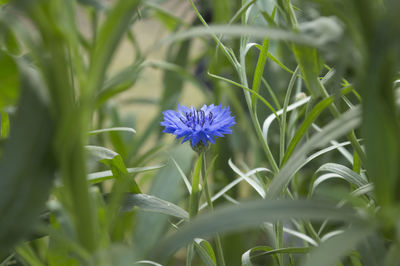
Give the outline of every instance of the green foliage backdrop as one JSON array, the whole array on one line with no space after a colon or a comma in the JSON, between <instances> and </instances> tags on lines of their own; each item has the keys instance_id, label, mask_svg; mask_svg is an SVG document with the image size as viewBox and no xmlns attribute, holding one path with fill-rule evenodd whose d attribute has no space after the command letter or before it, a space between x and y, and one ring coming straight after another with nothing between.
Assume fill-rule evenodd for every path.
<instances>
[{"instance_id":1,"label":"green foliage backdrop","mask_svg":"<svg viewBox=\"0 0 400 266\"><path fill-rule=\"evenodd\" d=\"M396 0L217 0L151 0L146 1L134 0L4 0L0 5L0 265L358 265L400 265L400 129L399 110L400 2ZM221 104L230 106L236 121L232 134L218 140L203 157L161 132L162 111L176 108L178 104ZM161 84L157 88L141 84L151 69L162 73ZM118 63L117 55L134 54L125 67ZM138 29L146 21L159 26L159 33L151 26L144 31ZM148 34L154 37L151 42L141 40ZM152 97L142 97L142 92L149 92Z\"/></svg>"}]
</instances>

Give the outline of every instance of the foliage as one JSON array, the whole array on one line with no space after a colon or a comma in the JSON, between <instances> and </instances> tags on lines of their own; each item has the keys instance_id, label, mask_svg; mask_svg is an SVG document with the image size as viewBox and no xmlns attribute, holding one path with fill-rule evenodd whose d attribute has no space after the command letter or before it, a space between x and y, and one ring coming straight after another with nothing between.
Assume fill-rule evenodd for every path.
<instances>
[{"instance_id":1,"label":"foliage","mask_svg":"<svg viewBox=\"0 0 400 266\"><path fill-rule=\"evenodd\" d=\"M399 1L323 0L174 1L28 0L0 1L0 196L0 265L276 265L399 265L400 173L399 68L400 42ZM187 143L181 144L161 132L162 111L176 107L178 101L184 103L230 106L236 121L227 123L224 133L232 126L232 135L217 139L208 152L198 156ZM138 83L151 68L163 72L161 92L151 87L153 98L137 97ZM142 44L142 33L135 28L145 21L158 22L165 34L153 43ZM124 49L133 50L134 57L127 66L114 66L117 53ZM132 106L144 106L145 110L155 110L157 114L136 122L138 115L128 109ZM189 84L207 100L183 99ZM153 57L166 50L164 61ZM186 16L182 17L174 8L182 7Z\"/></svg>"}]
</instances>

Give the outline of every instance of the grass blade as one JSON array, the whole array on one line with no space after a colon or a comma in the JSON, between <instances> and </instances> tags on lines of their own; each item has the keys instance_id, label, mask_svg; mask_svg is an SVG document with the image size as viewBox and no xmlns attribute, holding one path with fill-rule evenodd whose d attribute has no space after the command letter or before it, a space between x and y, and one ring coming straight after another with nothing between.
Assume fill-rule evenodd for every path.
<instances>
[{"instance_id":1,"label":"grass blade","mask_svg":"<svg viewBox=\"0 0 400 266\"><path fill-rule=\"evenodd\" d=\"M348 255L350 251L356 247L357 243L365 239L370 231L364 228L353 228L347 230L341 234L331 238L325 242L319 247L315 249L311 252L309 257L301 265L308 266L318 266L322 265L331 266L337 265L337 264L343 256Z\"/></svg>"},{"instance_id":2,"label":"grass blade","mask_svg":"<svg viewBox=\"0 0 400 266\"><path fill-rule=\"evenodd\" d=\"M194 242L194 247L196 251L204 263L208 266L216 266L216 259L215 254L210 243L204 239L196 238Z\"/></svg>"},{"instance_id":3,"label":"grass blade","mask_svg":"<svg viewBox=\"0 0 400 266\"><path fill-rule=\"evenodd\" d=\"M136 133L136 132L133 128L125 127L114 127L112 128L108 128L104 129L94 130L90 131L89 134L90 136L95 135L102 133L111 132L125 132Z\"/></svg>"},{"instance_id":4,"label":"grass blade","mask_svg":"<svg viewBox=\"0 0 400 266\"><path fill-rule=\"evenodd\" d=\"M307 130L322 112L323 111L333 102L333 98L326 98L317 104L310 112L304 121L301 125L297 130L295 136L294 136L289 144L285 154L282 160L282 166L286 162L301 139L305 134Z\"/></svg>"},{"instance_id":5,"label":"grass blade","mask_svg":"<svg viewBox=\"0 0 400 266\"><path fill-rule=\"evenodd\" d=\"M89 184L94 184L102 182L106 180L113 179L114 177L111 170L105 170L107 171L103 171L91 173L90 172L87 176L87 180L91 183ZM131 168L127 168L128 172L129 173L133 174L145 172L159 169L165 166L166 165L154 165L156 166L141 167Z\"/></svg>"},{"instance_id":6,"label":"grass blade","mask_svg":"<svg viewBox=\"0 0 400 266\"><path fill-rule=\"evenodd\" d=\"M166 259L170 255L179 248L190 242L193 238L200 237L204 237L219 233L229 232L257 226L264 222L274 222L285 219L294 218L316 220L320 221L328 218L334 221L350 222L355 224L362 223L359 216L353 210L344 208L338 208L335 206L321 202L303 201L272 200L268 201L264 200L258 200L232 206L217 209L212 213L203 215L196 218L176 233L162 241L156 246L154 256L162 260Z\"/></svg>"},{"instance_id":7,"label":"grass blade","mask_svg":"<svg viewBox=\"0 0 400 266\"><path fill-rule=\"evenodd\" d=\"M367 180L366 180L360 175L354 172L350 169L342 165L334 163L327 163L323 165L316 171L316 173L323 172L328 172L339 175L340 176L344 179L358 188L368 184Z\"/></svg>"},{"instance_id":8,"label":"grass blade","mask_svg":"<svg viewBox=\"0 0 400 266\"><path fill-rule=\"evenodd\" d=\"M190 28L189 30L171 35L164 39L158 44L150 50L158 49L159 46L165 45L184 40L192 38L197 38L207 36L212 36L219 35L227 37L236 37L238 38L244 35L255 38L262 39L268 38L272 40L282 40L289 41L310 46L315 46L315 40L308 38L304 36L287 31L278 29L268 29L264 27L250 26L231 25L227 26L223 25L210 25L207 27L199 26Z\"/></svg>"},{"instance_id":9,"label":"grass blade","mask_svg":"<svg viewBox=\"0 0 400 266\"><path fill-rule=\"evenodd\" d=\"M312 137L304 144L299 148L296 151L277 175L275 176L270 185L267 192L267 198L274 198L279 197L280 194L286 186L300 166L306 161L306 154L307 154L314 149L322 146L334 139L347 133L359 125L361 121L361 112L359 108L354 108L341 116L340 118L336 119L323 128L323 130Z\"/></svg>"},{"instance_id":10,"label":"grass blade","mask_svg":"<svg viewBox=\"0 0 400 266\"><path fill-rule=\"evenodd\" d=\"M192 191L190 195L189 212L191 220L198 212L200 196L201 191L200 188L200 178L202 166L203 163L202 156L199 155L196 164L194 172L192 178Z\"/></svg>"},{"instance_id":11,"label":"grass blade","mask_svg":"<svg viewBox=\"0 0 400 266\"><path fill-rule=\"evenodd\" d=\"M251 258L260 256L264 255L268 255L283 254L302 254L307 253L310 251L310 247L290 247L286 248L274 249L268 246L256 246L258 247L254 247L247 251L242 255L242 265L248 266L252 266L253 265L251 262ZM253 252L258 252L258 254L252 255Z\"/></svg>"},{"instance_id":12,"label":"grass blade","mask_svg":"<svg viewBox=\"0 0 400 266\"><path fill-rule=\"evenodd\" d=\"M130 211L136 206L140 208L141 210L160 213L176 217L181 219L188 220L190 215L184 210L178 206L170 202L161 199L154 196L143 194L131 194L126 196L123 204L122 211L127 212L125 211Z\"/></svg>"},{"instance_id":13,"label":"grass blade","mask_svg":"<svg viewBox=\"0 0 400 266\"><path fill-rule=\"evenodd\" d=\"M22 78L23 90L22 90L17 112L10 129L10 134L3 147L0 159L0 216L2 217L0 221L0 254L3 254L30 232L37 221L48 197L54 176L55 166L51 151L51 147L54 133L53 122L50 116L50 112L45 102L40 96L38 86L33 78L27 76Z\"/></svg>"}]
</instances>

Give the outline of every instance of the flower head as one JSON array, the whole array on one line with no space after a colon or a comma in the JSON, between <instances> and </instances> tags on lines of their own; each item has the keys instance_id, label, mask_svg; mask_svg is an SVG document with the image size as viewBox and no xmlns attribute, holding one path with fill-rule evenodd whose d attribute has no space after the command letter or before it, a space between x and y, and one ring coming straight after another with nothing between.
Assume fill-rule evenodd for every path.
<instances>
[{"instance_id":1,"label":"flower head","mask_svg":"<svg viewBox=\"0 0 400 266\"><path fill-rule=\"evenodd\" d=\"M184 137L182 143L190 140L193 149L197 144L207 146L208 141L214 144L216 137L222 137L226 134L231 134L232 130L229 128L235 124L234 118L231 114L230 107L222 108L222 105L216 106L212 104L208 106L204 104L198 111L193 107L189 108L178 104L178 111L168 110L163 112L164 120L160 124L165 127L164 132L174 134L177 139Z\"/></svg>"}]
</instances>

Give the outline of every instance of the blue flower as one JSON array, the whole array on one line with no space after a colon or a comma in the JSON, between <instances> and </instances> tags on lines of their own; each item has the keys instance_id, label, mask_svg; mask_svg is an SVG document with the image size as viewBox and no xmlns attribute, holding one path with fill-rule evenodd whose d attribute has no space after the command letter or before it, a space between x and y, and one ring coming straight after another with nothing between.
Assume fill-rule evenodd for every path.
<instances>
[{"instance_id":1,"label":"blue flower","mask_svg":"<svg viewBox=\"0 0 400 266\"><path fill-rule=\"evenodd\" d=\"M231 134L232 130L229 128L235 124L234 116L231 116L231 112L229 106L223 109L221 103L219 106L209 105L203 105L200 110L197 110L193 107L189 108L178 104L178 111L168 110L163 112L164 117L164 121L159 124L165 127L164 132L174 134L177 139L184 137L182 143L190 140L193 149L197 144L207 146L208 141L214 144L216 137L222 137L226 134Z\"/></svg>"}]
</instances>

